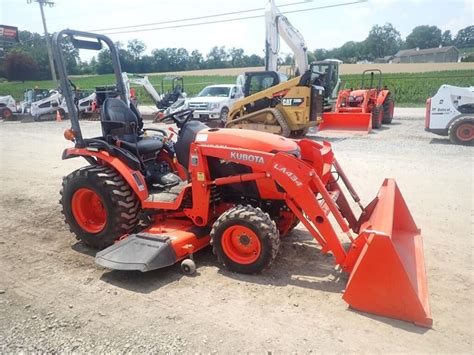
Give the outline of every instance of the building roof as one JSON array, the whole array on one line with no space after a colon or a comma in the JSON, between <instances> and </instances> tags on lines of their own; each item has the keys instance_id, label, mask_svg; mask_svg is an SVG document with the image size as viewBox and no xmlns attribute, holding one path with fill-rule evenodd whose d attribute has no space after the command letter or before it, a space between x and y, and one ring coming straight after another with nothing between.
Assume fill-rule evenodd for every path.
<instances>
[{"instance_id":1,"label":"building roof","mask_svg":"<svg viewBox=\"0 0 474 355\"><path fill-rule=\"evenodd\" d=\"M395 57L402 57L413 56L431 54L441 53L445 53L453 49L459 52L457 48L453 46L448 46L446 47L441 47L422 49L414 49L400 50L397 54L396 52Z\"/></svg>"}]
</instances>

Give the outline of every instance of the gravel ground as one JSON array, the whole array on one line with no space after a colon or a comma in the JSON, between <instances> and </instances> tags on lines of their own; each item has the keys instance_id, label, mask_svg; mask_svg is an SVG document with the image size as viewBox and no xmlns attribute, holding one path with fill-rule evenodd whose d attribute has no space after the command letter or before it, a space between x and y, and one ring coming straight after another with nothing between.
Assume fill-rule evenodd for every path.
<instances>
[{"instance_id":1,"label":"gravel ground","mask_svg":"<svg viewBox=\"0 0 474 355\"><path fill-rule=\"evenodd\" d=\"M441 353L473 353L473 287L472 192L473 148L451 145L447 139L426 133L423 129L422 110L401 110L393 124L366 136L329 136L339 161L366 204L373 198L385 177L395 178L423 235L431 305L434 325L430 331L407 323L350 310L341 298L346 279L334 270L332 258L321 254L317 245L301 225L290 237L283 240L279 255L271 269L261 275L250 276L230 273L221 268L208 248L196 255L197 275L193 277L182 276L177 265L145 274L110 271L93 264L94 252L76 241L63 223L58 203L61 177L84 164L79 158L61 162L61 150L70 145L61 135L68 123L46 122L38 123L0 122L0 353L35 352L112 352L157 353L198 352L211 353L262 352ZM83 122L86 137L100 133L98 122Z\"/></svg>"}]
</instances>

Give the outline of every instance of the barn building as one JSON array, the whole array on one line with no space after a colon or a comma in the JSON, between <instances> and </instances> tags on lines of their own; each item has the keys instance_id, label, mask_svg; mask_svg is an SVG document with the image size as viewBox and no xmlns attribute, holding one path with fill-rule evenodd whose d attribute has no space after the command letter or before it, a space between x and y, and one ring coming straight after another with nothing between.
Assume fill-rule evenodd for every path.
<instances>
[{"instance_id":1,"label":"barn building","mask_svg":"<svg viewBox=\"0 0 474 355\"><path fill-rule=\"evenodd\" d=\"M422 49L413 49L401 50L397 53L394 56L389 62L396 63L434 63L459 62L459 51L456 47L452 46L445 47Z\"/></svg>"}]
</instances>

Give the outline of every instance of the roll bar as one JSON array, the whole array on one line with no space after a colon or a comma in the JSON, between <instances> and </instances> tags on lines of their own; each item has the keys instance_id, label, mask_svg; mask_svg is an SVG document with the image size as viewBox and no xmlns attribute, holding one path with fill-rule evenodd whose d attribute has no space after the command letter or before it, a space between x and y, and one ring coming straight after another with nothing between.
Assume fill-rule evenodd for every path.
<instances>
[{"instance_id":1,"label":"roll bar","mask_svg":"<svg viewBox=\"0 0 474 355\"><path fill-rule=\"evenodd\" d=\"M361 85L362 89L366 89L365 84L366 77L367 73L370 73L370 85L369 89L375 88L374 87L374 76L376 72L378 75L378 81L377 90L381 91L382 77L382 71L379 69L367 69L369 70L364 70L362 74L362 83Z\"/></svg>"},{"instance_id":2,"label":"roll bar","mask_svg":"<svg viewBox=\"0 0 474 355\"><path fill-rule=\"evenodd\" d=\"M57 69L59 75L62 94L65 99L71 122L71 127L75 133L76 148L81 148L86 146L80 127L78 111L74 103L74 97L69 80L62 48L66 38L69 38L74 47L78 49L99 50L103 49L104 42L109 48L116 81L116 86L120 99L128 104L125 85L122 78L122 72L117 49L111 39L104 35L68 29L54 33L52 42L53 52L53 56Z\"/></svg>"}]
</instances>

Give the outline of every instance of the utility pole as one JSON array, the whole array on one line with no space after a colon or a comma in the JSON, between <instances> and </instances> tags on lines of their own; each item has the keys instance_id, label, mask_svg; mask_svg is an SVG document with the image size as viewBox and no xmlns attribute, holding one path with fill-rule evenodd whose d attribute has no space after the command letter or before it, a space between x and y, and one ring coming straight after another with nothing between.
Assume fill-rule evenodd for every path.
<instances>
[{"instance_id":1,"label":"utility pole","mask_svg":"<svg viewBox=\"0 0 474 355\"><path fill-rule=\"evenodd\" d=\"M47 29L46 21L43 7L47 5L51 7L55 6L53 1L45 0L27 0L27 3L31 3L34 1L38 3L40 8L41 15L44 29L45 39L47 44L47 48L50 66L51 71L52 79L55 83L57 81L54 63L52 54L51 43Z\"/></svg>"}]
</instances>

